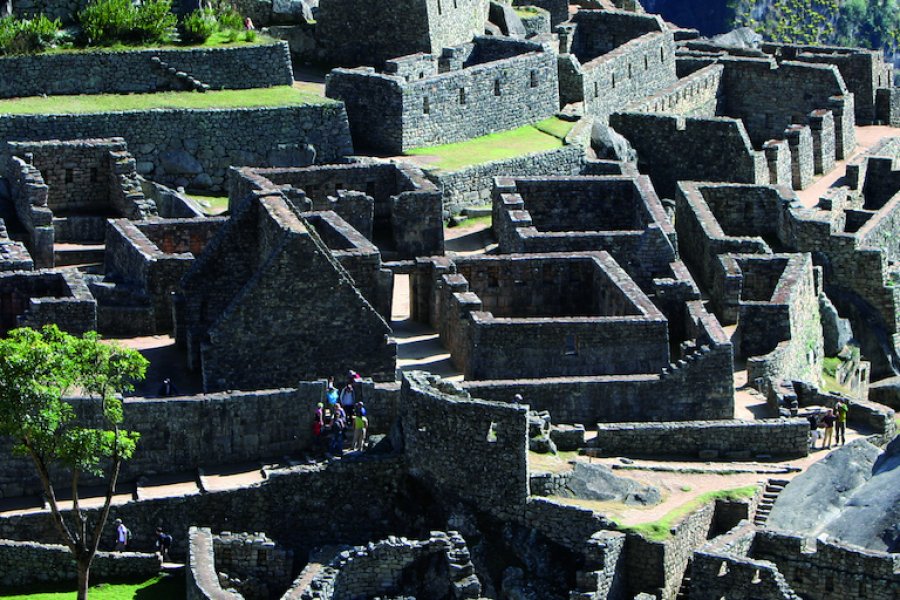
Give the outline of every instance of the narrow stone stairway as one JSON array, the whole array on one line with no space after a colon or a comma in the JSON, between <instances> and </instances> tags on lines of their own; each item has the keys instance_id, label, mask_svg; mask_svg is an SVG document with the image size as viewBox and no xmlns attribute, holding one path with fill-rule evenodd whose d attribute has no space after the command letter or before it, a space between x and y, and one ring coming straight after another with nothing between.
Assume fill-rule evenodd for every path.
<instances>
[{"instance_id":1,"label":"narrow stone stairway","mask_svg":"<svg viewBox=\"0 0 900 600\"><path fill-rule=\"evenodd\" d=\"M772 478L767 480L763 494L754 516L754 525L761 527L765 526L772 508L778 496L787 484L788 480Z\"/></svg>"},{"instance_id":2,"label":"narrow stone stairway","mask_svg":"<svg viewBox=\"0 0 900 600\"><path fill-rule=\"evenodd\" d=\"M692 565L690 560L688 563L682 579L681 585L675 597L675 600L688 600L691 584L691 569Z\"/></svg>"}]
</instances>

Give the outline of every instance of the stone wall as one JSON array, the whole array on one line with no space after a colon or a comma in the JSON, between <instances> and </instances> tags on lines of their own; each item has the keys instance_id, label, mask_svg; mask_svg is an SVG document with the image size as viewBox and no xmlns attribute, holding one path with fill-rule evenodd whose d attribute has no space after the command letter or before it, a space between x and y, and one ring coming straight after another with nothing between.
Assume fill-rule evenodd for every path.
<instances>
[{"instance_id":1,"label":"stone wall","mask_svg":"<svg viewBox=\"0 0 900 600\"><path fill-rule=\"evenodd\" d=\"M598 433L593 443L604 455L687 456L697 456L710 460L720 456L727 460L747 459L757 456L776 456L799 457L808 455L809 424L800 418L750 421L705 421L654 423L601 423L597 425Z\"/></svg>"},{"instance_id":2,"label":"stone wall","mask_svg":"<svg viewBox=\"0 0 900 600\"><path fill-rule=\"evenodd\" d=\"M549 410L554 421L561 423L580 423L589 427L598 422L636 421L640 420L667 421L698 419L729 419L733 416L732 347L717 321L696 302L688 302L688 319L692 331L688 332L694 347L659 373L625 376L508 380L496 381L466 381L463 386L476 396L496 401L511 402L515 394L521 394L533 410ZM659 402L660 396L666 396L667 402Z\"/></svg>"},{"instance_id":3,"label":"stone wall","mask_svg":"<svg viewBox=\"0 0 900 600\"><path fill-rule=\"evenodd\" d=\"M430 485L439 497L456 496L473 503L478 509L501 517L514 518L521 515L529 494L527 471L528 440L527 407L476 400L452 385L424 372L407 372L403 374L402 393L403 410L400 416L402 443L410 472ZM459 448L466 448L467 452L459 453Z\"/></svg>"},{"instance_id":4,"label":"stone wall","mask_svg":"<svg viewBox=\"0 0 900 600\"><path fill-rule=\"evenodd\" d=\"M279 543L294 551L296 556L304 556L315 547L331 544L362 544L394 534L409 535L412 524L395 512L403 468L401 460L394 456L346 456L340 461L267 470L267 477L260 483L240 485L223 490L213 489L158 498L145 498L113 506L101 543L101 550L114 546L113 520L120 517L134 534L130 547L138 551L153 552L156 526L161 526L174 537L172 556L186 556L188 549L188 530L191 525L202 524L216 531L247 530L266 530ZM0 538L54 542L59 534L45 510L0 518ZM335 518L334 507L349 506L355 507ZM99 508L87 508L89 521L95 518Z\"/></svg>"},{"instance_id":5,"label":"stone wall","mask_svg":"<svg viewBox=\"0 0 900 600\"><path fill-rule=\"evenodd\" d=\"M166 68L173 68L214 89L248 89L293 84L293 77L287 42L274 42L265 45L183 49L159 48L139 50L73 52L1 57L0 62L0 97L6 98L48 95L148 93L187 89L182 79L169 73Z\"/></svg>"},{"instance_id":6,"label":"stone wall","mask_svg":"<svg viewBox=\"0 0 900 600\"><path fill-rule=\"evenodd\" d=\"M167 185L223 190L227 168L232 165L273 166L293 164L299 166L315 161L329 163L353 152L344 107L338 103L329 102L324 104L265 108L198 110L164 109L149 111L48 115L0 115L0 141L91 138L120 136L125 139L136 161L137 172ZM1 175L12 175L7 165L8 151L4 148L0 154Z\"/></svg>"},{"instance_id":7,"label":"stone wall","mask_svg":"<svg viewBox=\"0 0 900 600\"><path fill-rule=\"evenodd\" d=\"M37 268L52 268L55 264L54 244L55 240L55 230L53 226L53 213L47 205L49 190L39 170L21 158L9 155L6 171L11 197L19 222L26 232L26 246Z\"/></svg>"},{"instance_id":8,"label":"stone wall","mask_svg":"<svg viewBox=\"0 0 900 600\"><path fill-rule=\"evenodd\" d=\"M628 139L637 152L640 171L649 174L657 191L662 197L671 198L675 196L677 182L686 180L701 181L729 181L739 183L769 183L768 167L764 155L754 149L741 121L726 118L704 119L637 113L617 113L610 117L610 125Z\"/></svg>"},{"instance_id":9,"label":"stone wall","mask_svg":"<svg viewBox=\"0 0 900 600\"><path fill-rule=\"evenodd\" d=\"M240 600L244 598L238 594L227 591L223 589L217 573L214 558L214 552L213 537L209 528L190 526L188 533L188 546L187 559L185 567L186 581L185 595L187 600Z\"/></svg>"},{"instance_id":10,"label":"stone wall","mask_svg":"<svg viewBox=\"0 0 900 600\"><path fill-rule=\"evenodd\" d=\"M446 49L441 57L434 55L403 57L389 62L385 74L377 73L370 68L333 70L326 79L326 96L344 101L355 146L390 153L460 141L537 122L552 116L559 109L556 60L549 48L537 43L505 38L477 37L472 45ZM412 68L405 62L414 62L416 72L405 76L395 73L404 68Z\"/></svg>"},{"instance_id":11,"label":"stone wall","mask_svg":"<svg viewBox=\"0 0 900 600\"><path fill-rule=\"evenodd\" d=\"M39 328L49 324L56 324L64 331L78 335L96 329L97 318L96 303L87 286L81 273L74 270L57 271L39 270L4 272L0 273L0 331L4 332L15 327Z\"/></svg>"},{"instance_id":12,"label":"stone wall","mask_svg":"<svg viewBox=\"0 0 900 600\"><path fill-rule=\"evenodd\" d=\"M229 531L225 531L212 536L215 571L223 585L229 590L234 590L248 600L267 600L276 596L290 585L293 562L292 552L279 547L262 532L252 533L233 533Z\"/></svg>"},{"instance_id":13,"label":"stone wall","mask_svg":"<svg viewBox=\"0 0 900 600\"><path fill-rule=\"evenodd\" d=\"M51 583L68 583L77 581L77 571L75 562L69 549L61 545L16 541L0 539L0 585L7 587L20 587ZM95 583L99 581L118 580L144 580L158 575L162 562L156 553L145 554L133 552L118 553L98 552L91 567L91 581Z\"/></svg>"},{"instance_id":14,"label":"stone wall","mask_svg":"<svg viewBox=\"0 0 900 600\"><path fill-rule=\"evenodd\" d=\"M569 19L568 4L567 0L513 0L512 5L517 7L520 6L533 6L544 9L549 13L552 27L553 27Z\"/></svg>"},{"instance_id":15,"label":"stone wall","mask_svg":"<svg viewBox=\"0 0 900 600\"><path fill-rule=\"evenodd\" d=\"M142 335L170 332L172 328L172 310L171 295L196 258L227 219L223 217L179 219L132 221L122 219L108 220L105 254L105 276L102 284L92 284L92 291L98 301L98 328L105 335Z\"/></svg>"},{"instance_id":16,"label":"stone wall","mask_svg":"<svg viewBox=\"0 0 900 600\"><path fill-rule=\"evenodd\" d=\"M441 191L445 209L457 214L465 205L490 204L494 178L504 176L538 176L542 175L555 176L576 175L580 173L586 162L585 151L589 144L592 121L588 119L583 119L577 123L566 137L564 146L558 149L474 165L451 172L438 170L426 171L428 177L432 179Z\"/></svg>"},{"instance_id":17,"label":"stone wall","mask_svg":"<svg viewBox=\"0 0 900 600\"><path fill-rule=\"evenodd\" d=\"M437 53L443 48L470 41L473 36L482 33L487 16L487 3L479 0L458 0L451 4L450 0L404 0L375 4L367 0L325 0L320 2L317 20L317 36L323 46L326 62L342 66L381 65L386 59L420 52Z\"/></svg>"},{"instance_id":18,"label":"stone wall","mask_svg":"<svg viewBox=\"0 0 900 600\"><path fill-rule=\"evenodd\" d=\"M637 100L625 109L629 112L639 112L680 115L694 117L709 118L717 116L721 97L721 82L724 70L723 65L714 64L703 68L680 79L671 85L651 96Z\"/></svg>"},{"instance_id":19,"label":"stone wall","mask_svg":"<svg viewBox=\"0 0 900 600\"><path fill-rule=\"evenodd\" d=\"M0 219L0 272L15 271L30 271L34 269L34 262L25 245L21 242L10 240L4 219Z\"/></svg>"},{"instance_id":20,"label":"stone wall","mask_svg":"<svg viewBox=\"0 0 900 600\"><path fill-rule=\"evenodd\" d=\"M350 274L340 264L312 226L308 226L280 193L255 192L236 210L182 280L181 289L175 300L176 340L187 347L188 368L202 371L205 390L268 388L293 385L300 380L316 379L327 373L346 373L350 368L379 381L394 380L396 345L389 337L391 328L357 289ZM352 332L353 345L340 343ZM264 347L255 343L260 339L268 340Z\"/></svg>"},{"instance_id":21,"label":"stone wall","mask_svg":"<svg viewBox=\"0 0 900 600\"><path fill-rule=\"evenodd\" d=\"M421 170L407 163L379 162L355 162L347 164L318 165L300 168L235 169L229 181L230 209L235 209L235 202L244 198L251 189L294 188L286 191L290 201L296 205L308 203L310 208L321 210L327 207L355 226L359 222L370 223L371 233L370 239L377 235L382 255L400 259L443 254L444 249L443 210L441 196L435 185L427 179ZM341 198L341 191L350 191L364 194L372 199L371 213L362 214L357 210L351 210Z\"/></svg>"},{"instance_id":22,"label":"stone wall","mask_svg":"<svg viewBox=\"0 0 900 600\"><path fill-rule=\"evenodd\" d=\"M763 530L756 533L751 551L752 558L774 562L798 595L804 598L819 598L823 600L836 600L840 598L869 598L885 600L895 597L900 581L896 555L867 550L837 542L807 540L801 536L777 531Z\"/></svg>"}]
</instances>

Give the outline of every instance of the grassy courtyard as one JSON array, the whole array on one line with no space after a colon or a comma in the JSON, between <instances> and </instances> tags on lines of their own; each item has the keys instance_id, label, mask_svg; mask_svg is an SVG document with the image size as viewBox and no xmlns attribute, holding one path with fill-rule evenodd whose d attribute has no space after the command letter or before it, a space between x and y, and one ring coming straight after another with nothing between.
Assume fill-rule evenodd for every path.
<instances>
[{"instance_id":1,"label":"grassy courtyard","mask_svg":"<svg viewBox=\"0 0 900 600\"><path fill-rule=\"evenodd\" d=\"M461 142L409 150L406 155L427 158L427 167L453 171L468 166L551 150L563 146L563 140L575 124L554 117L532 125L528 125L512 130L488 135Z\"/></svg>"},{"instance_id":2,"label":"grassy courtyard","mask_svg":"<svg viewBox=\"0 0 900 600\"><path fill-rule=\"evenodd\" d=\"M160 575L149 580L136 583L101 583L91 586L89 596L90 600L179 600L185 597L184 587L186 582L182 576L172 576ZM56 586L35 586L30 586L27 593L21 590L0 589L0 598L12 600L69 600L75 597L74 584L70 587Z\"/></svg>"},{"instance_id":3,"label":"grassy courtyard","mask_svg":"<svg viewBox=\"0 0 900 600\"><path fill-rule=\"evenodd\" d=\"M80 114L116 111L142 111L156 109L216 109L273 107L331 103L332 101L317 95L304 92L290 86L237 90L220 90L204 92L168 92L144 94L112 94L57 96L41 96L0 100L0 115L61 114Z\"/></svg>"}]
</instances>

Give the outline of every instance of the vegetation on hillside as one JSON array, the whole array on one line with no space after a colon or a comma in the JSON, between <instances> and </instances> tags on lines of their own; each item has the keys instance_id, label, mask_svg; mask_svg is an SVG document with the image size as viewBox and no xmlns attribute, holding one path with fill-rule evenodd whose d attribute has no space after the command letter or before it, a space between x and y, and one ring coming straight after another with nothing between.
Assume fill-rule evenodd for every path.
<instances>
[{"instance_id":1,"label":"vegetation on hillside","mask_svg":"<svg viewBox=\"0 0 900 600\"><path fill-rule=\"evenodd\" d=\"M771 41L789 43L858 46L893 53L900 47L900 0L776 0L767 6L760 6L759 0L729 0L729 5L735 13L734 26L750 26Z\"/></svg>"}]
</instances>

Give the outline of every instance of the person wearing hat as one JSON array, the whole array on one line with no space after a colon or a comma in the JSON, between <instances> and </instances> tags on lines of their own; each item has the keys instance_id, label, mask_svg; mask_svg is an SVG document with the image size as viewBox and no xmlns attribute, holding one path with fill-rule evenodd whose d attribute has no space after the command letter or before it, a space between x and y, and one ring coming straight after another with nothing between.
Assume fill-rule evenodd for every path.
<instances>
[{"instance_id":1,"label":"person wearing hat","mask_svg":"<svg viewBox=\"0 0 900 600\"><path fill-rule=\"evenodd\" d=\"M366 435L368 426L368 419L366 415L366 410L362 402L357 402L353 420L354 431L353 444L353 451L363 451L365 448Z\"/></svg>"},{"instance_id":2,"label":"person wearing hat","mask_svg":"<svg viewBox=\"0 0 900 600\"><path fill-rule=\"evenodd\" d=\"M121 519L117 519L113 522L116 526L116 538L115 551L120 552L126 551L127 546L130 539L130 532Z\"/></svg>"}]
</instances>

